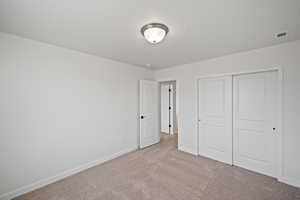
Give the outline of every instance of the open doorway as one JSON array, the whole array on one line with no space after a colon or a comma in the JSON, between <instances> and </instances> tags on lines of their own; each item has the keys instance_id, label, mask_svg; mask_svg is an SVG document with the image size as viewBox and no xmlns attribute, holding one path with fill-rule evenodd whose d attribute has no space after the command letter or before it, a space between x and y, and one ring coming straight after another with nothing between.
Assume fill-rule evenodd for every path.
<instances>
[{"instance_id":1,"label":"open doorway","mask_svg":"<svg viewBox=\"0 0 300 200\"><path fill-rule=\"evenodd\" d=\"M175 81L170 81L160 82L160 125L161 141L163 142L167 140L172 140L172 141L176 140L176 146L177 146L178 124L177 120L176 103L176 81L174 80Z\"/></svg>"}]
</instances>

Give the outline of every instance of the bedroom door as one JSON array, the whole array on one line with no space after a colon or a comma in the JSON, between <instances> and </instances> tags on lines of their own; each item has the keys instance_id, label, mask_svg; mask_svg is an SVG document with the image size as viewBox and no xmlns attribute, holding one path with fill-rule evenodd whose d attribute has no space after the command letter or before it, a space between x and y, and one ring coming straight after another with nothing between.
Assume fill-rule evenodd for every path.
<instances>
[{"instance_id":1,"label":"bedroom door","mask_svg":"<svg viewBox=\"0 0 300 200\"><path fill-rule=\"evenodd\" d=\"M160 142L159 125L159 96L158 94L159 90L159 86L158 82L146 80L140 80L140 117L140 148L143 148L154 144Z\"/></svg>"}]
</instances>

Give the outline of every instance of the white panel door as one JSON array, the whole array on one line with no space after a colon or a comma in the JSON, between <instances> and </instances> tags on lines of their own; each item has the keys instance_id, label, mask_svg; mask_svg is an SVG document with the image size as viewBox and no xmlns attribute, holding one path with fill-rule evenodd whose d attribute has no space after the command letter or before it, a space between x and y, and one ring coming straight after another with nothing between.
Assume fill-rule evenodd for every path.
<instances>
[{"instance_id":1,"label":"white panel door","mask_svg":"<svg viewBox=\"0 0 300 200\"><path fill-rule=\"evenodd\" d=\"M170 101L169 96L170 96L169 92L170 86L168 85L161 85L161 132L163 132L169 134L170 132L169 123L170 125L170 109L169 111Z\"/></svg>"},{"instance_id":2,"label":"white panel door","mask_svg":"<svg viewBox=\"0 0 300 200\"><path fill-rule=\"evenodd\" d=\"M153 81L144 80L140 80L140 148L143 148L159 142L160 141L159 126L159 94L158 96L159 89L159 85L157 82Z\"/></svg>"},{"instance_id":3,"label":"white panel door","mask_svg":"<svg viewBox=\"0 0 300 200\"><path fill-rule=\"evenodd\" d=\"M224 77L200 79L198 83L198 116L198 122L199 142L198 140L199 148L199 155L211 158L225 163L232 164L232 76L224 76Z\"/></svg>"},{"instance_id":4,"label":"white panel door","mask_svg":"<svg viewBox=\"0 0 300 200\"><path fill-rule=\"evenodd\" d=\"M173 135L174 133L174 113L175 115L174 110L175 112L174 105L173 95L174 91L172 83L171 85L169 85L170 90L169 95L169 114L170 118L169 116L170 134Z\"/></svg>"},{"instance_id":5,"label":"white panel door","mask_svg":"<svg viewBox=\"0 0 300 200\"><path fill-rule=\"evenodd\" d=\"M277 137L276 133L277 115L277 107L278 98L277 94L278 90L277 76L277 72L265 72L261 73L234 76L234 95L233 99L234 111L233 119L234 127L233 136L234 140L233 145L234 158L233 159L234 165L238 166L271 176L277 176L277 162L276 158L277 152Z\"/></svg>"}]
</instances>

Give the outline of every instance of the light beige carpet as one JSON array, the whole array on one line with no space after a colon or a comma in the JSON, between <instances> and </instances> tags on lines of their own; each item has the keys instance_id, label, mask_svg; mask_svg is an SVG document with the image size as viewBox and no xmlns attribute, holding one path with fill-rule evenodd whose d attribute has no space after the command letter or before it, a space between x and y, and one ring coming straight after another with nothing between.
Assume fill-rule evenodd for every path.
<instances>
[{"instance_id":1,"label":"light beige carpet","mask_svg":"<svg viewBox=\"0 0 300 200\"><path fill-rule=\"evenodd\" d=\"M17 198L19 200L151 200L239 200L293 200L300 199L300 189L295 188L279 182L272 178L255 173L236 167L229 166L222 163L201 157L198 157L176 150L176 137L170 137L164 136L161 143L142 150L136 151L123 156L106 163L90 169L40 189Z\"/></svg>"}]
</instances>

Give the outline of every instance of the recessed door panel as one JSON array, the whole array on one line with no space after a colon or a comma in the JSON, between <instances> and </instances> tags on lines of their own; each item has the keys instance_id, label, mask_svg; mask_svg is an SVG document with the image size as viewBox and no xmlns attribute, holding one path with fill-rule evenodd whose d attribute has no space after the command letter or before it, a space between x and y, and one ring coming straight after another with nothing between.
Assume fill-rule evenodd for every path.
<instances>
[{"instance_id":1,"label":"recessed door panel","mask_svg":"<svg viewBox=\"0 0 300 200\"><path fill-rule=\"evenodd\" d=\"M265 97L265 93L264 89L265 81L263 77L258 77L256 78L250 78L240 79L238 82L239 103L238 107L239 111L239 118L242 119L246 120L248 119L252 121L255 120L260 121L264 120L264 113ZM249 76L253 77L253 74Z\"/></svg>"},{"instance_id":2,"label":"recessed door panel","mask_svg":"<svg viewBox=\"0 0 300 200\"><path fill-rule=\"evenodd\" d=\"M204 129L203 127L204 135L204 139L208 149L215 151L224 152L226 151L226 144L221 140L220 139L225 131L224 128L224 126L219 126L212 124L213 125L207 124L206 125Z\"/></svg>"},{"instance_id":3,"label":"recessed door panel","mask_svg":"<svg viewBox=\"0 0 300 200\"><path fill-rule=\"evenodd\" d=\"M206 80L205 84L203 88L205 94L204 99L204 104L206 105L204 108L205 114L209 116L224 116L224 84L225 86L224 80Z\"/></svg>"},{"instance_id":4,"label":"recessed door panel","mask_svg":"<svg viewBox=\"0 0 300 200\"><path fill-rule=\"evenodd\" d=\"M239 141L238 145L239 151L240 156L245 158L246 159L252 160L254 161L256 160L261 161L265 161L266 156L265 153L266 153L265 149L266 145L264 141L264 139L263 132L254 131L248 130L239 130L239 134L238 136ZM253 151L253 148L255 148L255 151Z\"/></svg>"}]
</instances>

